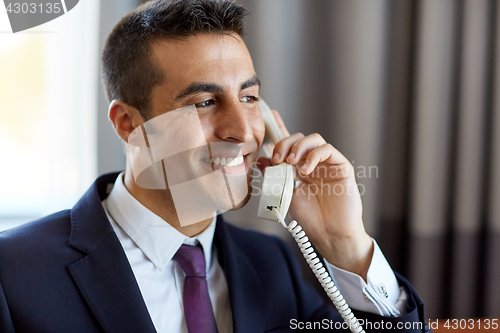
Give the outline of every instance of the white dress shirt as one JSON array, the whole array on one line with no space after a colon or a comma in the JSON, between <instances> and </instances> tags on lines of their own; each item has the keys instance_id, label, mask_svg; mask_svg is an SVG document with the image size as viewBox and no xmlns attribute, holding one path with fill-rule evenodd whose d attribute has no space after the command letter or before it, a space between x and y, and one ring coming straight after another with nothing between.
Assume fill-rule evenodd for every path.
<instances>
[{"instance_id":1,"label":"white dress shirt","mask_svg":"<svg viewBox=\"0 0 500 333\"><path fill-rule=\"evenodd\" d=\"M216 247L212 246L216 222L215 216L207 229L193 238L185 236L145 207L130 194L123 183L123 172L117 179L109 195L103 202L103 206L128 259L153 323L158 333L176 332L188 333L183 313L183 300L182 293L185 274L173 257L182 244L195 245L200 244L205 255L208 289L219 333L231 333L233 325L227 283L224 273L218 261ZM403 289L399 287L393 272L375 241L375 248L368 274L368 284L359 276L326 263L327 267L339 289L350 306L356 309L383 315L394 315L404 310L406 295Z\"/></svg>"}]
</instances>

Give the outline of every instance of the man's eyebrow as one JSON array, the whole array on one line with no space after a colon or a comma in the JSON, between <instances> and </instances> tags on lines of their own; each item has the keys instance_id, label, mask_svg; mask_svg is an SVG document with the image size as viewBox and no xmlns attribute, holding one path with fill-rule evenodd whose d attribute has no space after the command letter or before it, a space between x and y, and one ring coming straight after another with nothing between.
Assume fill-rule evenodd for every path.
<instances>
[{"instance_id":1,"label":"man's eyebrow","mask_svg":"<svg viewBox=\"0 0 500 333\"><path fill-rule=\"evenodd\" d=\"M242 90L246 89L255 85L261 86L261 83L258 77L255 74L255 76L251 78L246 81L241 85L240 90Z\"/></svg>"},{"instance_id":2,"label":"man's eyebrow","mask_svg":"<svg viewBox=\"0 0 500 333\"><path fill-rule=\"evenodd\" d=\"M213 92L219 93L223 92L223 88L220 86L215 84L195 82L196 83L193 83L181 92L175 99L180 99L185 97L191 95L202 92L204 92L215 93Z\"/></svg>"},{"instance_id":3,"label":"man's eyebrow","mask_svg":"<svg viewBox=\"0 0 500 333\"><path fill-rule=\"evenodd\" d=\"M211 83L195 82L190 85L179 94L175 99L179 99L195 94L202 92L215 93L222 93L223 89L221 86ZM240 87L240 91L256 85L260 87L261 83L258 77L255 76L242 83Z\"/></svg>"}]
</instances>

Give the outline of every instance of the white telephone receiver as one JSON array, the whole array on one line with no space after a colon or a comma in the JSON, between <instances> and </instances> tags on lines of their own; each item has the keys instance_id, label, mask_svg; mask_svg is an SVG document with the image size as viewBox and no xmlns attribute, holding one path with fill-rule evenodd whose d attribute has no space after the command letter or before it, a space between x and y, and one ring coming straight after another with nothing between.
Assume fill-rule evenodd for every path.
<instances>
[{"instance_id":1,"label":"white telephone receiver","mask_svg":"<svg viewBox=\"0 0 500 333\"><path fill-rule=\"evenodd\" d=\"M292 198L294 186L294 173L293 166L285 162L274 166L267 167L264 176L258 211L258 217L264 219L279 222L291 233L300 248L303 255L316 277L344 320L348 325L351 332L358 333L363 333L365 332L341 294L335 285L328 272L314 251L305 233L297 222L293 221L287 225L284 220L288 212ZM284 138L282 133L268 105L260 97L259 104L266 129L266 137L264 141L268 138L275 144ZM266 157L271 158L272 150L263 146Z\"/></svg>"},{"instance_id":2,"label":"white telephone receiver","mask_svg":"<svg viewBox=\"0 0 500 333\"><path fill-rule=\"evenodd\" d=\"M290 205L292 197L294 185L294 173L293 166L285 162L280 164L266 168L262 188L262 193L260 199L257 217L264 219L280 222L270 207L276 207L280 214L284 217L287 215ZM266 129L266 135L264 142L269 138L275 144L284 138L282 133L268 105L260 98L259 104ZM266 147L264 151L267 158L271 158L271 151Z\"/></svg>"}]
</instances>

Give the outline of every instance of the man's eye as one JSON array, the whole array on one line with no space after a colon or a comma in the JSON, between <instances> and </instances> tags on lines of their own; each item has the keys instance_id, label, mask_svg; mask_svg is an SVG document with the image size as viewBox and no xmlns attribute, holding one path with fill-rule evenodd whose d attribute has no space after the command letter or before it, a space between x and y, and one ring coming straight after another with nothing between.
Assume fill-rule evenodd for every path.
<instances>
[{"instance_id":1,"label":"man's eye","mask_svg":"<svg viewBox=\"0 0 500 333\"><path fill-rule=\"evenodd\" d=\"M205 108L215 104L215 101L212 99L208 100L206 100L200 103L195 104L196 108Z\"/></svg>"},{"instance_id":2,"label":"man's eye","mask_svg":"<svg viewBox=\"0 0 500 333\"><path fill-rule=\"evenodd\" d=\"M240 99L241 102L258 102L259 98L255 96L245 96Z\"/></svg>"}]
</instances>

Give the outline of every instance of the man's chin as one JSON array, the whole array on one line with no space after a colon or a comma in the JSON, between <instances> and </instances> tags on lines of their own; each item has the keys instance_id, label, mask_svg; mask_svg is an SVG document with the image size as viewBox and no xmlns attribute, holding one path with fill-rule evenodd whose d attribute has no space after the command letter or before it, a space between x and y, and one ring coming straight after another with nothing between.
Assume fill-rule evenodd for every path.
<instances>
[{"instance_id":1,"label":"man's chin","mask_svg":"<svg viewBox=\"0 0 500 333\"><path fill-rule=\"evenodd\" d=\"M242 208L247 204L251 197L251 192L248 193L248 194L239 204L235 205L235 207L229 210L231 211L238 210Z\"/></svg>"},{"instance_id":2,"label":"man's chin","mask_svg":"<svg viewBox=\"0 0 500 333\"><path fill-rule=\"evenodd\" d=\"M247 184L248 188L247 190L247 194L243 200L241 200L239 204L236 204L234 208L230 209L230 211L238 210L244 207L249 201L252 195L252 193L253 187L251 186L253 178L253 177L252 173L248 173L247 178Z\"/></svg>"}]
</instances>

